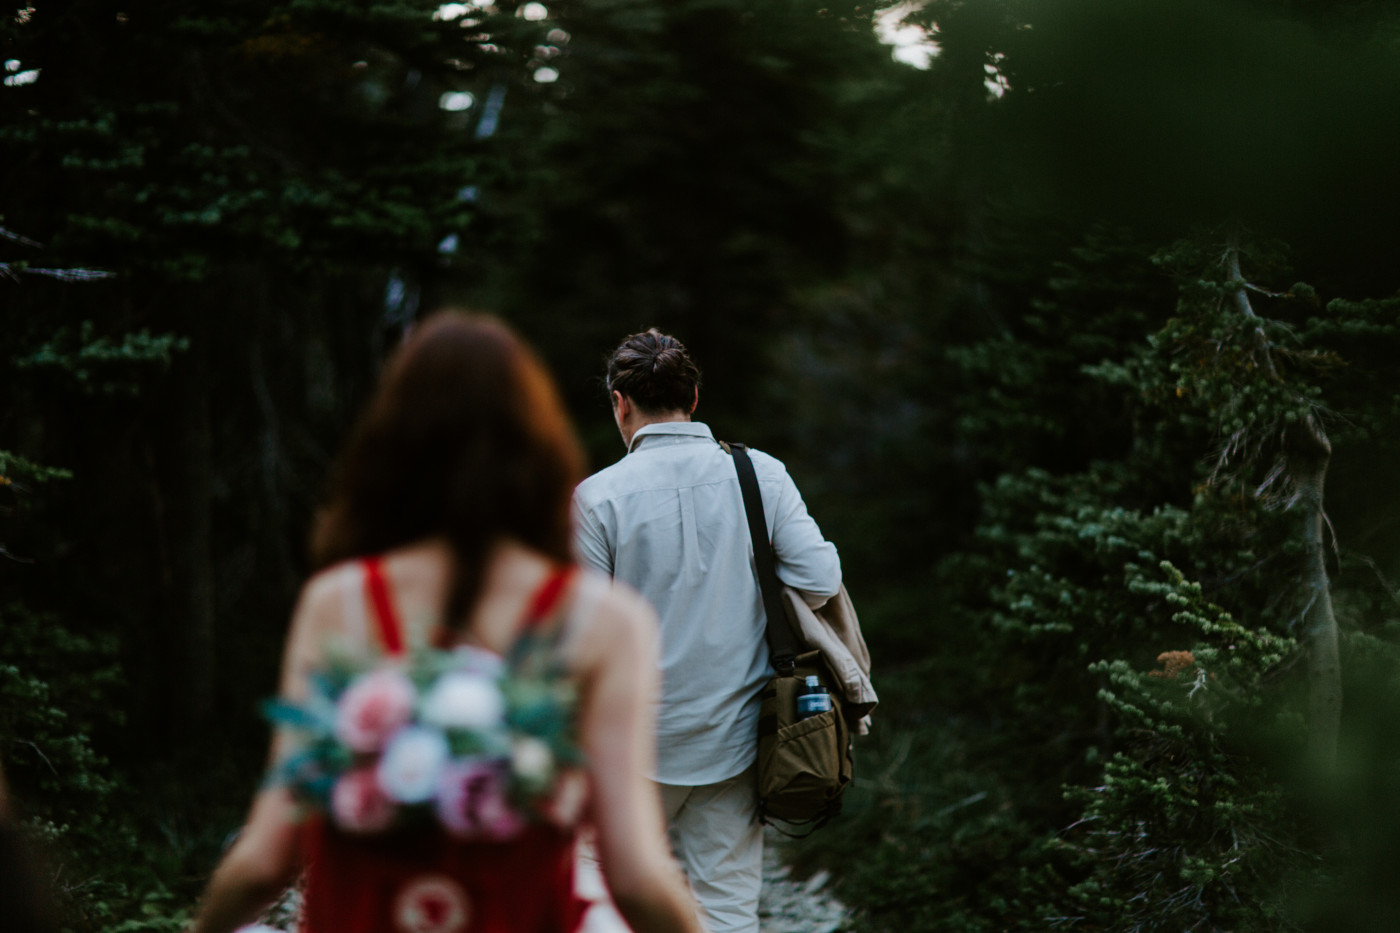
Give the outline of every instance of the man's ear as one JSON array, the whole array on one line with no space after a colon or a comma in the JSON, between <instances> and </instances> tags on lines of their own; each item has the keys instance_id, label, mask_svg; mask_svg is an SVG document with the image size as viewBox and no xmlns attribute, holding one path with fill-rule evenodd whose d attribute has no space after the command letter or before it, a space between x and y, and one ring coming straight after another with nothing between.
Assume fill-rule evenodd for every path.
<instances>
[{"instance_id":1,"label":"man's ear","mask_svg":"<svg viewBox=\"0 0 1400 933\"><path fill-rule=\"evenodd\" d=\"M613 390L611 394L612 396L612 406L616 416L620 419L624 419L629 415L631 408L630 400L618 390Z\"/></svg>"},{"instance_id":2,"label":"man's ear","mask_svg":"<svg viewBox=\"0 0 1400 933\"><path fill-rule=\"evenodd\" d=\"M692 415L698 405L699 391L698 384L694 390L694 397L689 412Z\"/></svg>"}]
</instances>

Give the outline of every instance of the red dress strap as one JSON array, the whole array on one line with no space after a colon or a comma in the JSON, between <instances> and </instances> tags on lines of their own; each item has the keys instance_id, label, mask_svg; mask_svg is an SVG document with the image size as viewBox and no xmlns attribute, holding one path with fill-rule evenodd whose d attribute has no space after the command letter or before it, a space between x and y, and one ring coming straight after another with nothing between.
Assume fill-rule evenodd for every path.
<instances>
[{"instance_id":1,"label":"red dress strap","mask_svg":"<svg viewBox=\"0 0 1400 933\"><path fill-rule=\"evenodd\" d=\"M367 596L373 611L372 613L386 653L392 656L397 656L403 653L404 646L401 627L390 597L387 582L383 573L382 560L378 555L363 560Z\"/></svg>"},{"instance_id":2,"label":"red dress strap","mask_svg":"<svg viewBox=\"0 0 1400 933\"><path fill-rule=\"evenodd\" d=\"M559 603L568 584L576 571L573 566L564 566L554 570L539 587L533 596L523 623L523 631L528 632L536 628L549 616Z\"/></svg>"}]
</instances>

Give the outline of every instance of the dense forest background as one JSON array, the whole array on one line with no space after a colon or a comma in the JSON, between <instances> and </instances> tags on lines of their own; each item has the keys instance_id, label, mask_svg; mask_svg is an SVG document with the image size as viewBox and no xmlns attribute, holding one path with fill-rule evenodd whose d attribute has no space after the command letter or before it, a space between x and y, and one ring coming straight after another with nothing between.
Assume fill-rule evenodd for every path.
<instances>
[{"instance_id":1,"label":"dense forest background","mask_svg":"<svg viewBox=\"0 0 1400 933\"><path fill-rule=\"evenodd\" d=\"M522 331L558 374L596 468L621 454L598 379L603 357L623 334L655 325L684 339L706 369L700 418L785 460L842 560L871 645L882 702L846 816L795 851L800 865L831 867L862 931L1392 930L1400 926L1400 750L1392 723L1400 655L1400 285L1395 218L1400 215L1400 9L1382 0L933 0L911 3L781 0L610 0L449 4L411 0L83 0L19 3L0 14L0 750L19 815L42 846L68 928L109 933L178 930L259 778L267 734L255 704L271 691L286 618L307 568L303 541L329 465L383 358L413 319L444 304L494 311ZM933 51L921 67L896 60L879 34L900 21Z\"/></svg>"}]
</instances>

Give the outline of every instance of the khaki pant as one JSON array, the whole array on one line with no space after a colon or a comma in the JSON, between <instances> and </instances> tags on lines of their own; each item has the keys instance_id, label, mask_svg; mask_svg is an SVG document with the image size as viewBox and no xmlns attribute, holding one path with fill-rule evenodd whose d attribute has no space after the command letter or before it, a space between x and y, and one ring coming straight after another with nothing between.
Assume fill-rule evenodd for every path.
<instances>
[{"instance_id":1,"label":"khaki pant","mask_svg":"<svg viewBox=\"0 0 1400 933\"><path fill-rule=\"evenodd\" d=\"M759 933L758 911L762 871L763 833L757 819L755 777L752 767L739 775L716 784L692 786L659 784L673 850L684 871L701 908L702 921L709 933Z\"/></svg>"}]
</instances>

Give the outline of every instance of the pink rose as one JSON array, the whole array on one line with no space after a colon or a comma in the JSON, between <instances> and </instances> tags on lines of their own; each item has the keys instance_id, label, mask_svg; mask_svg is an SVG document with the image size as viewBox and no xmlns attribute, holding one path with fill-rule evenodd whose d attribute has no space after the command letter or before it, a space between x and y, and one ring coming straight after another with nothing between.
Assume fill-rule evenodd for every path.
<instances>
[{"instance_id":1,"label":"pink rose","mask_svg":"<svg viewBox=\"0 0 1400 933\"><path fill-rule=\"evenodd\" d=\"M501 764L480 759L459 759L449 764L443 772L437 796L437 811L440 822L453 834L465 838L509 839L524 829L524 821L507 799Z\"/></svg>"},{"instance_id":2,"label":"pink rose","mask_svg":"<svg viewBox=\"0 0 1400 933\"><path fill-rule=\"evenodd\" d=\"M392 823L395 813L393 802L384 794L378 783L374 769L370 767L363 767L343 773L332 788L331 803L331 812L337 825L348 832L371 833L386 829Z\"/></svg>"},{"instance_id":3,"label":"pink rose","mask_svg":"<svg viewBox=\"0 0 1400 933\"><path fill-rule=\"evenodd\" d=\"M389 668L379 668L358 676L339 698L334 732L337 738L353 751L364 753L378 752L383 748L388 738L411 718L416 692L412 683L402 672Z\"/></svg>"}]
</instances>

